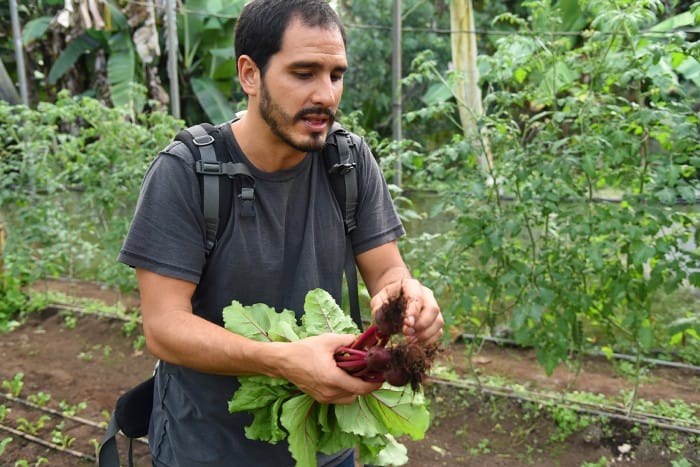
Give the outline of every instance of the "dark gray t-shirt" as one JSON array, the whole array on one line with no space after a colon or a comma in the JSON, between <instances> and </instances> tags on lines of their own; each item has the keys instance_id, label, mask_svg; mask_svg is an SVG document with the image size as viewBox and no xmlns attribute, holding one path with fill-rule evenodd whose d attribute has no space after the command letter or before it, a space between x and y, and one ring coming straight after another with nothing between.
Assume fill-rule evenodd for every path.
<instances>
[{"instance_id":1,"label":"dark gray t-shirt","mask_svg":"<svg viewBox=\"0 0 700 467\"><path fill-rule=\"evenodd\" d=\"M255 216L240 216L239 181L234 182L232 214L218 243L208 258L205 254L206 229L201 204L200 186L191 155L183 143L173 143L158 155L145 176L134 218L119 257L122 263L198 284L192 300L194 313L222 326L222 309L235 300L245 305L265 303L279 310L291 309L301 316L306 293L315 288L324 288L340 303L346 237L341 213L332 191L321 153L311 153L293 169L270 173L260 172L249 162L238 146L228 123L222 129L232 161L246 163L255 179ZM237 378L206 374L162 361L158 372L149 437L154 460L168 466L294 466L285 442L274 445L248 440L243 429L253 418L248 414L228 414L227 403L238 386ZM377 164L367 146L363 142L359 159L357 227L351 234L351 244L356 255L396 239L405 233ZM328 457L320 457L318 465L331 464Z\"/></svg>"}]
</instances>

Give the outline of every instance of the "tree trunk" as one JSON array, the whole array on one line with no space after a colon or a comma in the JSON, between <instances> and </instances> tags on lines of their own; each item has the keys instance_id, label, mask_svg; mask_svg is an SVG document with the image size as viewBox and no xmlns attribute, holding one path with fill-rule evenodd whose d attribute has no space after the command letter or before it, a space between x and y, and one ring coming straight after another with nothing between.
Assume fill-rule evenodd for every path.
<instances>
[{"instance_id":1,"label":"tree trunk","mask_svg":"<svg viewBox=\"0 0 700 467\"><path fill-rule=\"evenodd\" d=\"M472 146L476 152L478 165L485 173L489 173L492 162L488 141L485 135L480 133L477 127L477 121L483 114L483 110L477 63L477 40L474 23L472 0L452 0L450 4L452 39L452 60L457 79L453 91L457 99L460 117L465 137L472 142Z\"/></svg>"}]
</instances>

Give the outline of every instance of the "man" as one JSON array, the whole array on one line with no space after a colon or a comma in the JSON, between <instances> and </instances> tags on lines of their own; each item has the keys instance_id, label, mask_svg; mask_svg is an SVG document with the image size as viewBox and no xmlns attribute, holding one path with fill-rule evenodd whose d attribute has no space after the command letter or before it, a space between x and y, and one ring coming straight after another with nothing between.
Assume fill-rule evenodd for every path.
<instances>
[{"instance_id":1,"label":"man","mask_svg":"<svg viewBox=\"0 0 700 467\"><path fill-rule=\"evenodd\" d=\"M159 359L149 437L154 466L293 466L286 444L271 445L246 439L243 428L253 419L247 414L228 414L227 403L238 386L235 376L258 374L286 378L321 403L347 404L379 387L349 375L334 364L334 350L353 341L350 335L326 334L291 343L256 343L222 328L222 309L235 299L245 305L260 303L302 314L305 294L313 288L323 288L340 301L346 237L342 218L320 155L342 94L344 74L347 68L344 30L335 12L322 0L254 0L240 14L235 37L238 79L248 98L248 110L241 118L221 127L233 161L246 164L255 179L254 217L241 217L239 200L234 196L232 216L211 255L205 256L206 232L197 177L193 168L193 157L182 143L173 143L158 156L145 177L135 216L119 260L136 268L147 348ZM405 233L369 148L363 145L359 162L357 227L350 237L358 267L372 297L372 309L402 290L409 300L404 332L409 338L432 343L442 335L443 318L431 291L412 278L401 257L395 240ZM354 465L350 450L318 458L320 466Z\"/></svg>"}]
</instances>

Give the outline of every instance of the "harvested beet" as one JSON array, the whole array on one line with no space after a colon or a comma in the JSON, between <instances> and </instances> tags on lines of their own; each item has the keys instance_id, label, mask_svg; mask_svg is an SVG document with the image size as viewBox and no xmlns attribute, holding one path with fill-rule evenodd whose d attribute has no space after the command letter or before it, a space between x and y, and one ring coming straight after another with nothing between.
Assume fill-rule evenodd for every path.
<instances>
[{"instance_id":1,"label":"harvested beet","mask_svg":"<svg viewBox=\"0 0 700 467\"><path fill-rule=\"evenodd\" d=\"M339 349L335 356L337 365L351 374L367 381L378 382L385 381L394 386L404 386L409 384L414 391L418 391L424 383L433 360L438 350L438 345L424 345L395 338L392 344L389 339L402 333L407 300L402 292L397 298L384 303L375 315L375 322L348 347Z\"/></svg>"},{"instance_id":2,"label":"harvested beet","mask_svg":"<svg viewBox=\"0 0 700 467\"><path fill-rule=\"evenodd\" d=\"M400 333L403 327L407 302L405 297L402 292L397 298L388 301L382 304L375 314L374 320L379 332L385 336L389 336Z\"/></svg>"}]
</instances>

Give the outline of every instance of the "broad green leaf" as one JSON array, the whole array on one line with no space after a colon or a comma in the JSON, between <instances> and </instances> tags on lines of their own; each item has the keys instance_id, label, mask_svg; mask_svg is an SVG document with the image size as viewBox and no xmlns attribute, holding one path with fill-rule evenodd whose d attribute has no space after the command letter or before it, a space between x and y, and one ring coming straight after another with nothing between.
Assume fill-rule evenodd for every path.
<instances>
[{"instance_id":1,"label":"broad green leaf","mask_svg":"<svg viewBox=\"0 0 700 467\"><path fill-rule=\"evenodd\" d=\"M669 18L657 24L649 29L650 31L657 32L667 32L676 29L680 28L694 25L694 19L692 13L689 11L687 11Z\"/></svg>"},{"instance_id":2,"label":"broad green leaf","mask_svg":"<svg viewBox=\"0 0 700 467\"><path fill-rule=\"evenodd\" d=\"M122 33L118 33L109 38L109 43L111 52L108 61L108 79L110 87L110 96L115 107L123 106L138 111L142 108L145 101L143 97L139 95L137 87L138 81L136 73L137 55L132 42L128 34Z\"/></svg>"},{"instance_id":3,"label":"broad green leaf","mask_svg":"<svg viewBox=\"0 0 700 467\"><path fill-rule=\"evenodd\" d=\"M321 404L319 407L318 417L317 421L320 428L320 436L318 446L318 451L328 454L332 454L357 445L361 440L359 437L351 433L343 431L338 423L335 413L336 405Z\"/></svg>"},{"instance_id":4,"label":"broad green leaf","mask_svg":"<svg viewBox=\"0 0 700 467\"><path fill-rule=\"evenodd\" d=\"M349 315L345 314L328 292L321 289L316 289L307 293L304 307L305 313L302 319L302 323L307 335L318 335L331 332L340 334L347 333L357 334L358 330L357 326Z\"/></svg>"},{"instance_id":5,"label":"broad green leaf","mask_svg":"<svg viewBox=\"0 0 700 467\"><path fill-rule=\"evenodd\" d=\"M281 400L274 401L274 403L267 407L250 411L254 417L252 423L244 429L246 436L250 439L264 441L271 443L276 443L285 439L288 434L279 425L279 415Z\"/></svg>"},{"instance_id":6,"label":"broad green leaf","mask_svg":"<svg viewBox=\"0 0 700 467\"><path fill-rule=\"evenodd\" d=\"M30 44L35 40L44 36L50 25L54 17L48 16L42 16L44 17L37 18L30 21L25 24L22 30L22 43L25 47Z\"/></svg>"},{"instance_id":7,"label":"broad green leaf","mask_svg":"<svg viewBox=\"0 0 700 467\"><path fill-rule=\"evenodd\" d=\"M426 105L432 105L445 102L453 98L453 93L451 89L447 86L443 82L433 84L429 87L422 99Z\"/></svg>"},{"instance_id":8,"label":"broad green leaf","mask_svg":"<svg viewBox=\"0 0 700 467\"><path fill-rule=\"evenodd\" d=\"M109 22L110 20L111 31L123 31L128 32L130 29L128 19L126 16L117 5L113 4L113 2L107 2L109 9Z\"/></svg>"},{"instance_id":9,"label":"broad green leaf","mask_svg":"<svg viewBox=\"0 0 700 467\"><path fill-rule=\"evenodd\" d=\"M295 331L297 327L294 313L288 310L278 313L272 308L264 304L256 304L249 306L243 306L239 301L233 301L231 305L223 309L224 328L253 340L264 342L283 341L291 340L286 337L295 337Z\"/></svg>"},{"instance_id":10,"label":"broad green leaf","mask_svg":"<svg viewBox=\"0 0 700 467\"><path fill-rule=\"evenodd\" d=\"M50 84L56 84L61 77L71 68L82 55L93 51L100 47L100 43L94 38L87 33L85 33L73 39L61 53L51 68L48 78Z\"/></svg>"},{"instance_id":11,"label":"broad green leaf","mask_svg":"<svg viewBox=\"0 0 700 467\"><path fill-rule=\"evenodd\" d=\"M320 435L317 423L318 409L318 403L309 396L304 394L293 398L284 403L280 419L282 426L286 429L289 434L288 439L290 452L297 463L297 467L316 467L316 456Z\"/></svg>"},{"instance_id":12,"label":"broad green leaf","mask_svg":"<svg viewBox=\"0 0 700 467\"><path fill-rule=\"evenodd\" d=\"M370 407L374 412L376 417L382 420L385 426L389 429L389 433L397 437L407 435L414 440L423 439L430 424L430 415L425 402L423 394L414 392L406 388L390 388L386 387L364 396L372 401Z\"/></svg>"},{"instance_id":13,"label":"broad green leaf","mask_svg":"<svg viewBox=\"0 0 700 467\"><path fill-rule=\"evenodd\" d=\"M231 119L235 113L235 109L227 100L217 87L214 81L205 77L199 77L191 79L191 85L194 92L200 105L209 118L210 122L215 124L222 123Z\"/></svg>"},{"instance_id":14,"label":"broad green leaf","mask_svg":"<svg viewBox=\"0 0 700 467\"><path fill-rule=\"evenodd\" d=\"M365 437L374 437L384 432L388 428L382 425L384 419L376 417L377 411L373 410L373 406L376 402L370 395L365 395L357 398L355 403L344 405L337 405L335 408L339 426L343 431Z\"/></svg>"},{"instance_id":15,"label":"broad green leaf","mask_svg":"<svg viewBox=\"0 0 700 467\"><path fill-rule=\"evenodd\" d=\"M695 287L696 287L700 288L700 272L692 272L689 276L689 282ZM700 232L700 229L697 230Z\"/></svg>"},{"instance_id":16,"label":"broad green leaf","mask_svg":"<svg viewBox=\"0 0 700 467\"><path fill-rule=\"evenodd\" d=\"M264 380L258 379L256 380L251 377L239 377L241 385L229 402L229 412L250 411L264 407L278 399L289 397L292 391L298 391L295 387L282 379L278 380L284 384L275 385L271 384L255 384Z\"/></svg>"},{"instance_id":17,"label":"broad green leaf","mask_svg":"<svg viewBox=\"0 0 700 467\"><path fill-rule=\"evenodd\" d=\"M367 448L368 443L362 443L360 450L360 462L371 465L402 465L408 463L407 447L397 441L390 435L384 435L374 440L376 444L373 446L381 448L377 454L370 455Z\"/></svg>"},{"instance_id":18,"label":"broad green leaf","mask_svg":"<svg viewBox=\"0 0 700 467\"><path fill-rule=\"evenodd\" d=\"M685 78L694 82L696 86L700 86L700 62L693 57L688 56L676 67L677 71L685 77Z\"/></svg>"},{"instance_id":19,"label":"broad green leaf","mask_svg":"<svg viewBox=\"0 0 700 467\"><path fill-rule=\"evenodd\" d=\"M372 437L389 433L395 436L409 435L414 439L422 439L429 426L430 417L424 403L424 396L404 388L393 388L386 385L383 388L372 393L359 397L356 404L336 406L336 413L339 424L344 430L365 437Z\"/></svg>"}]
</instances>

